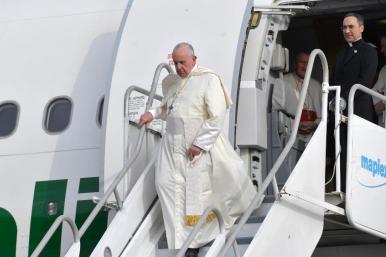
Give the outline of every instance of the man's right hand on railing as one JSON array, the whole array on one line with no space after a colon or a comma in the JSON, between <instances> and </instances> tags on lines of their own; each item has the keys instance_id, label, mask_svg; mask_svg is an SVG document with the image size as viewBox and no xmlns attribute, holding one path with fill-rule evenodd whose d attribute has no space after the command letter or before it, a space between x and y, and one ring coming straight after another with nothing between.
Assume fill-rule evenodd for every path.
<instances>
[{"instance_id":1,"label":"man's right hand on railing","mask_svg":"<svg viewBox=\"0 0 386 257\"><path fill-rule=\"evenodd\" d=\"M138 126L139 126L140 129L143 125L149 126L148 125L150 124L154 117L153 116L150 112L147 112L142 115L141 115Z\"/></svg>"},{"instance_id":2,"label":"man's right hand on railing","mask_svg":"<svg viewBox=\"0 0 386 257\"><path fill-rule=\"evenodd\" d=\"M378 114L382 113L385 109L385 105L383 101L380 101L375 104L374 105L375 112Z\"/></svg>"}]
</instances>

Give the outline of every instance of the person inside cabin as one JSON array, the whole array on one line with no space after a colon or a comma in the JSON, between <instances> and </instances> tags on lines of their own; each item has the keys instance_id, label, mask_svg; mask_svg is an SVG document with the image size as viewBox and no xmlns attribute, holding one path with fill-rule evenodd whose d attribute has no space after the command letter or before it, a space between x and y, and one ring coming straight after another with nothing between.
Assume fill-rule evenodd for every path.
<instances>
[{"instance_id":1,"label":"person inside cabin","mask_svg":"<svg viewBox=\"0 0 386 257\"><path fill-rule=\"evenodd\" d=\"M385 94L386 84L386 65L384 65L379 72L377 81L374 85L372 89L382 94ZM375 112L377 113L378 119L378 124L382 126L385 126L385 116L384 118L385 103L379 99L374 97L373 96L373 101ZM380 52L384 60L386 60L386 35L385 35L380 38Z\"/></svg>"},{"instance_id":2,"label":"person inside cabin","mask_svg":"<svg viewBox=\"0 0 386 257\"><path fill-rule=\"evenodd\" d=\"M362 35L364 28L364 19L362 15L355 13L349 13L344 16L341 29L344 38L346 42L346 46L337 53L335 67L331 85L341 85L341 96L348 104L348 97L351 87L355 84L360 84L369 88L372 88L373 83L378 63L377 53L374 47L363 40ZM376 122L376 116L371 96L361 91L357 91L354 100L354 113L359 116L371 122ZM345 193L346 183L346 163L347 141L347 128L346 124L341 123L340 129L341 161L341 190ZM330 128L333 128L334 120L333 118L330 121ZM347 115L347 107L342 114ZM328 133L333 137L333 131ZM334 115L329 115L331 118Z\"/></svg>"},{"instance_id":3,"label":"person inside cabin","mask_svg":"<svg viewBox=\"0 0 386 257\"><path fill-rule=\"evenodd\" d=\"M281 131L286 131L283 136L285 143L289 138L293 124L294 118L302 89L309 58L309 53L305 51L301 51L296 54L294 64L294 71L283 76L283 81L284 83L276 85L273 90L272 106L273 110L282 112L286 114L281 121L281 126L286 128ZM314 79L310 78L309 84L302 112L296 141L291 152L289 159L289 164L291 168L293 168L311 137L321 119L322 100L321 91L321 83Z\"/></svg>"},{"instance_id":4,"label":"person inside cabin","mask_svg":"<svg viewBox=\"0 0 386 257\"><path fill-rule=\"evenodd\" d=\"M156 167L156 187L162 210L169 249L180 249L195 225L205 210L210 206L216 207L221 213L227 229L231 227L237 218L249 205L256 193L255 189L244 168L244 164L225 137L221 131L226 114L232 103L225 86L220 77L212 71L197 65L193 47L188 43L183 42L176 45L173 50L172 55L177 74L169 74L162 83L164 98L160 106L145 113L140 118L139 126L147 125L154 119L160 118L166 121L166 131L163 137ZM219 233L219 226L214 213L210 212L206 219L205 224L193 240L185 254L186 257L198 257L199 248L214 240Z\"/></svg>"}]
</instances>

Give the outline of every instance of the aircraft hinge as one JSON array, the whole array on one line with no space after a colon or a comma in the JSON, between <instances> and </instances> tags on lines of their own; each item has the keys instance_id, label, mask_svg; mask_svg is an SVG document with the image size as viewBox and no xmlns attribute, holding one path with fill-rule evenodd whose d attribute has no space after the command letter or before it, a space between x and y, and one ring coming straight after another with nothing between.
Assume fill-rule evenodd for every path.
<instances>
[{"instance_id":1,"label":"aircraft hinge","mask_svg":"<svg viewBox=\"0 0 386 257\"><path fill-rule=\"evenodd\" d=\"M116 211L120 210L120 208L117 202L118 201L110 201L103 204L103 206L104 210L107 211L112 210L116 210ZM98 204L100 202L100 198L95 196L94 197L93 195L92 200L95 204Z\"/></svg>"}]
</instances>

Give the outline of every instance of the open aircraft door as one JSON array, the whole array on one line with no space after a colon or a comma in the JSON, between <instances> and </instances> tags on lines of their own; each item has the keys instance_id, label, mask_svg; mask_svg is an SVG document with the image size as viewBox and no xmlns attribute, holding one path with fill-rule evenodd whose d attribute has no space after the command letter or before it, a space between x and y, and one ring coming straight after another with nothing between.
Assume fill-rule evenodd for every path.
<instances>
[{"instance_id":1,"label":"open aircraft door","mask_svg":"<svg viewBox=\"0 0 386 257\"><path fill-rule=\"evenodd\" d=\"M122 122L125 90L130 86L134 85L149 89L154 71L159 63L168 62L172 64L171 53L174 46L180 42L188 42L192 44L196 52L198 65L210 68L222 77L234 101L236 98L244 41L246 37L248 24L252 11L253 1L247 0L238 1L237 5L231 0L217 1L198 0L194 1L182 0L155 1L149 0L134 0L124 25L122 27L122 33L115 62L107 110L105 157L105 188L109 187L109 182L122 167L124 162L123 146L124 128ZM228 134L229 117L224 123L224 132ZM234 119L234 106L231 111L231 119ZM159 86L157 93L162 94ZM229 131L234 130L233 126Z\"/></svg>"}]
</instances>

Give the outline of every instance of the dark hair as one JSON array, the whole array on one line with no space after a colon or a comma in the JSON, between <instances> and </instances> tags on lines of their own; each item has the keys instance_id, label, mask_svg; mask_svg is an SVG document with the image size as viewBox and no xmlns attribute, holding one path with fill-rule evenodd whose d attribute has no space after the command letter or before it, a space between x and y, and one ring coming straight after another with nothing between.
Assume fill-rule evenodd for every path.
<instances>
[{"instance_id":1,"label":"dark hair","mask_svg":"<svg viewBox=\"0 0 386 257\"><path fill-rule=\"evenodd\" d=\"M297 52L296 52L294 56L294 62L296 63L298 60L300 56L300 55L304 54L309 56L311 51L307 50L301 50Z\"/></svg>"},{"instance_id":2,"label":"dark hair","mask_svg":"<svg viewBox=\"0 0 386 257\"><path fill-rule=\"evenodd\" d=\"M351 13L347 13L344 17L344 18L349 17L355 17L357 20L359 25L364 25L364 18L361 14L350 12Z\"/></svg>"}]
</instances>

